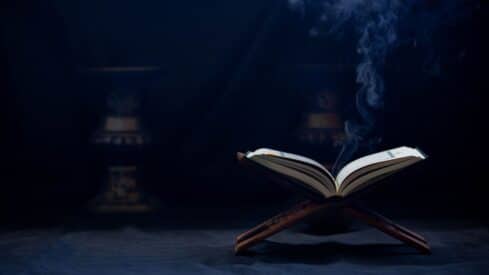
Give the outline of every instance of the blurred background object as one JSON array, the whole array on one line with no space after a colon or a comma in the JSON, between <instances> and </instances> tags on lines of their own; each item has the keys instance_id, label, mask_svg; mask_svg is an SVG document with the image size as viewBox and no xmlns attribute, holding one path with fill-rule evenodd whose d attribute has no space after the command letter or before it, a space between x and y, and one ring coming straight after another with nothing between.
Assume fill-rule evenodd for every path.
<instances>
[{"instance_id":1,"label":"blurred background object","mask_svg":"<svg viewBox=\"0 0 489 275\"><path fill-rule=\"evenodd\" d=\"M106 94L107 108L106 115L101 118L101 127L97 129L92 139L93 144L98 148L99 156L106 167L105 180L101 181L101 191L92 203L92 207L95 211L104 213L123 212L147 212L153 210L156 206L155 201L150 199L142 189L140 181L141 166L143 153L150 143L150 137L142 125L140 111L143 107L144 97L152 82L151 75L158 71L158 67L106 67L90 69L86 72L99 79L92 88ZM106 84L96 88L96 84Z\"/></svg>"}]
</instances>

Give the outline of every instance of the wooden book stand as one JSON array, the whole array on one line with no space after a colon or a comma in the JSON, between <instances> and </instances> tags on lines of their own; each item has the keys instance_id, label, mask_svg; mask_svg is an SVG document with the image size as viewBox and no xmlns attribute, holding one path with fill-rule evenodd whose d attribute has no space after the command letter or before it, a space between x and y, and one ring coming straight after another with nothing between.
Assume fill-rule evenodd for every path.
<instances>
[{"instance_id":1,"label":"wooden book stand","mask_svg":"<svg viewBox=\"0 0 489 275\"><path fill-rule=\"evenodd\" d=\"M261 241L297 223L311 215L329 209L340 211L347 216L361 221L395 238L425 254L429 254L431 251L427 241L420 235L406 228L399 225L377 213L357 204L353 203L351 199L346 199L339 202L329 201L318 202L310 200L300 203L292 208L269 219L236 237L234 249L236 254L244 251ZM249 166L250 162L245 158L243 153L237 153L238 161L242 164ZM270 173L269 176L274 176Z\"/></svg>"}]
</instances>

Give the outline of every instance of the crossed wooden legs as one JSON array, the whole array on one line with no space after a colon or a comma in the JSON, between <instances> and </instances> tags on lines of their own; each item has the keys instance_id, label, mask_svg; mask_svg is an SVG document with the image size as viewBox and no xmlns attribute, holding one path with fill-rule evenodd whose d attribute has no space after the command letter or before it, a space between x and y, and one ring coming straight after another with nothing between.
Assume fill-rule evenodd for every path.
<instances>
[{"instance_id":1,"label":"crossed wooden legs","mask_svg":"<svg viewBox=\"0 0 489 275\"><path fill-rule=\"evenodd\" d=\"M384 217L379 214L365 208L352 204L341 206L337 206L331 203L319 203L311 201L306 201L299 204L287 211L281 213L269 219L249 230L237 236L234 249L236 254L242 252L259 242L297 223L310 215L329 208L338 207L346 215L359 220L401 241L406 244L415 248L422 253L426 254L430 253L430 248L427 242L423 237L416 233L403 227Z\"/></svg>"}]
</instances>

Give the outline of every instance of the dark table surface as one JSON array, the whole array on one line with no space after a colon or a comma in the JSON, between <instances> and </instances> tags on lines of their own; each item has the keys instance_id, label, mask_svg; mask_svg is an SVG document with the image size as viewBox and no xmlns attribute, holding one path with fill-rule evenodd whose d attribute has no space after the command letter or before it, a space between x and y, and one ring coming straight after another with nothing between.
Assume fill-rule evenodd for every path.
<instances>
[{"instance_id":1,"label":"dark table surface","mask_svg":"<svg viewBox=\"0 0 489 275\"><path fill-rule=\"evenodd\" d=\"M233 221L227 222L221 218L219 227L211 223L205 226L189 225L166 226L162 224L157 226L133 225L124 224L102 228L95 226L79 226L76 221L61 225L34 228L30 227L3 230L0 235L0 274L181 274L189 273L212 274L386 274L489 274L489 234L487 226L475 221L424 220L420 221L403 220L399 222L422 234L429 240L433 251L432 255L423 255L374 229L353 224L344 233L328 234L306 234L300 226L285 231L256 246L246 255L236 257L233 253L233 241L235 236L247 228L252 222L241 223Z\"/></svg>"}]
</instances>

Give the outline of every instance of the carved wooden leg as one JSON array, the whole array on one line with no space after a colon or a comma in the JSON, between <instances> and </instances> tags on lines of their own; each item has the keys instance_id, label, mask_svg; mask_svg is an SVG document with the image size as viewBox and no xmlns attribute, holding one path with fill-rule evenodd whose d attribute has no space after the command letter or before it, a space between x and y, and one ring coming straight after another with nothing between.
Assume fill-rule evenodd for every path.
<instances>
[{"instance_id":1,"label":"carved wooden leg","mask_svg":"<svg viewBox=\"0 0 489 275\"><path fill-rule=\"evenodd\" d=\"M423 253L428 254L432 252L427 242L423 237L416 233L403 227L384 217L379 214L365 208L354 205L351 205L344 208L343 210L347 215L362 221L373 227L374 227L387 234L415 248L419 251Z\"/></svg>"},{"instance_id":2,"label":"carved wooden leg","mask_svg":"<svg viewBox=\"0 0 489 275\"><path fill-rule=\"evenodd\" d=\"M236 238L235 247L235 253L241 252L252 246L260 241L265 239L293 225L302 220L306 217L321 210L328 208L331 205L327 203L318 203L310 201L306 201L297 205L291 209L285 212L283 212L269 219L249 230L241 234Z\"/></svg>"}]
</instances>

